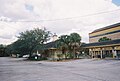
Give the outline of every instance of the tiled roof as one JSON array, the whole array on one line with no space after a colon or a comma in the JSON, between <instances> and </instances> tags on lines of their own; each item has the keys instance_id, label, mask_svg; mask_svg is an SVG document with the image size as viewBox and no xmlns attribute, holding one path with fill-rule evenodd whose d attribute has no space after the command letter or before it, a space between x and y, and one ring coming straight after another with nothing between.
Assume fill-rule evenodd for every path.
<instances>
[{"instance_id":1,"label":"tiled roof","mask_svg":"<svg viewBox=\"0 0 120 81\"><path fill-rule=\"evenodd\" d=\"M120 23L118 23L108 26L98 29L92 32L93 33L104 30L116 27L120 26Z\"/></svg>"},{"instance_id":2,"label":"tiled roof","mask_svg":"<svg viewBox=\"0 0 120 81\"><path fill-rule=\"evenodd\" d=\"M97 47L103 46L112 45L119 44L120 46L120 39L116 39L118 40L113 40L101 42L91 43L87 44L83 44L82 47L86 47L86 48L90 47L94 47L99 46Z\"/></svg>"}]
</instances>

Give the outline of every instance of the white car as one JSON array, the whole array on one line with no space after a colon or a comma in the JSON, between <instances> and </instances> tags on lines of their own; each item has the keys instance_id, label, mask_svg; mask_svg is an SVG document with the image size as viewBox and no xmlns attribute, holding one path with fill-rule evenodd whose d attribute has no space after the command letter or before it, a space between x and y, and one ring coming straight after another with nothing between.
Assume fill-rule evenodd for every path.
<instances>
[{"instance_id":1,"label":"white car","mask_svg":"<svg viewBox=\"0 0 120 81\"><path fill-rule=\"evenodd\" d=\"M23 58L28 58L30 56L28 55L23 55Z\"/></svg>"}]
</instances>

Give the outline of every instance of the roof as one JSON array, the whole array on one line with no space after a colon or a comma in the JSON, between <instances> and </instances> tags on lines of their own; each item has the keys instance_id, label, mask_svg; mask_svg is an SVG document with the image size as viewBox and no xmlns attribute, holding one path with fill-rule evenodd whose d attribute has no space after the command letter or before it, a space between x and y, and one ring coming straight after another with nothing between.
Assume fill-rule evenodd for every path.
<instances>
[{"instance_id":1,"label":"roof","mask_svg":"<svg viewBox=\"0 0 120 81\"><path fill-rule=\"evenodd\" d=\"M57 41L52 41L54 42L50 42L44 45L44 49L56 49L57 47Z\"/></svg>"},{"instance_id":2,"label":"roof","mask_svg":"<svg viewBox=\"0 0 120 81\"><path fill-rule=\"evenodd\" d=\"M116 45L120 45L120 39L116 39L118 40L112 40L101 42L91 43L87 44L83 44L82 47L87 48L92 47L96 47L109 46Z\"/></svg>"},{"instance_id":3,"label":"roof","mask_svg":"<svg viewBox=\"0 0 120 81\"><path fill-rule=\"evenodd\" d=\"M43 50L52 49L56 49L57 47L57 41L52 41L54 42L50 42L42 45L37 45L34 50Z\"/></svg>"},{"instance_id":4,"label":"roof","mask_svg":"<svg viewBox=\"0 0 120 81\"><path fill-rule=\"evenodd\" d=\"M111 25L98 29L93 31L92 33L98 32L104 30L117 27L120 26L120 23L116 23L116 24Z\"/></svg>"}]
</instances>

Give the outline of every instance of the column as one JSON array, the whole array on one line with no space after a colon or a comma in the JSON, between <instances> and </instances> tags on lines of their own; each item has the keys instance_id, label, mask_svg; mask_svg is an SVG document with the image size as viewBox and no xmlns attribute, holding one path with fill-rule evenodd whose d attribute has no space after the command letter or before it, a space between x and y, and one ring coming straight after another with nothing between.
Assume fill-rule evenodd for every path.
<instances>
[{"instance_id":1,"label":"column","mask_svg":"<svg viewBox=\"0 0 120 81\"><path fill-rule=\"evenodd\" d=\"M116 47L113 47L112 51L113 55L113 58L116 58L117 56Z\"/></svg>"},{"instance_id":2,"label":"column","mask_svg":"<svg viewBox=\"0 0 120 81\"><path fill-rule=\"evenodd\" d=\"M94 54L94 50L93 49L89 49L91 50L91 55L93 59Z\"/></svg>"},{"instance_id":3,"label":"column","mask_svg":"<svg viewBox=\"0 0 120 81\"><path fill-rule=\"evenodd\" d=\"M92 58L92 51L93 50L89 49L89 54Z\"/></svg>"},{"instance_id":4,"label":"column","mask_svg":"<svg viewBox=\"0 0 120 81\"><path fill-rule=\"evenodd\" d=\"M93 58L95 58L95 50L93 48Z\"/></svg>"},{"instance_id":5,"label":"column","mask_svg":"<svg viewBox=\"0 0 120 81\"><path fill-rule=\"evenodd\" d=\"M103 57L103 52L102 47L100 52L101 56L101 60Z\"/></svg>"},{"instance_id":6,"label":"column","mask_svg":"<svg viewBox=\"0 0 120 81\"><path fill-rule=\"evenodd\" d=\"M101 49L101 60L103 57L103 51Z\"/></svg>"}]
</instances>

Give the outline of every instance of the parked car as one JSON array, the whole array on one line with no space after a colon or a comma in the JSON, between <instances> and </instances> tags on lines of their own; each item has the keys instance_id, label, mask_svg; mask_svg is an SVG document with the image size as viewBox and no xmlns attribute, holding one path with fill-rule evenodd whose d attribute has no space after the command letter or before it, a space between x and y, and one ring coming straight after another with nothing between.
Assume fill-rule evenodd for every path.
<instances>
[{"instance_id":1,"label":"parked car","mask_svg":"<svg viewBox=\"0 0 120 81\"><path fill-rule=\"evenodd\" d=\"M28 58L30 56L28 55L23 55L23 58Z\"/></svg>"}]
</instances>

